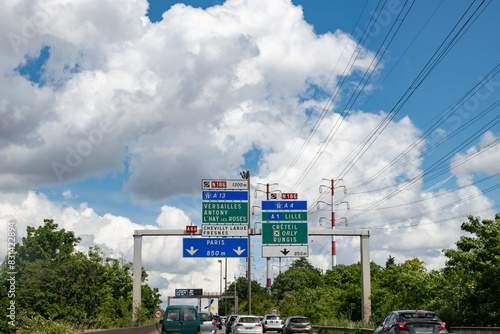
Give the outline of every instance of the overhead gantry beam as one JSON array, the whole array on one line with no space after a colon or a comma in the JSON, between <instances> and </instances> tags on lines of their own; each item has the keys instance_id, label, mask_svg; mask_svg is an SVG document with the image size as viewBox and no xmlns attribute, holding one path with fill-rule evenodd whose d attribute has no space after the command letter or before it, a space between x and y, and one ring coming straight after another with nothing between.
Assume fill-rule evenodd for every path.
<instances>
[{"instance_id":1,"label":"overhead gantry beam","mask_svg":"<svg viewBox=\"0 0 500 334\"><path fill-rule=\"evenodd\" d=\"M356 236L360 237L361 271L361 285L362 321L366 323L369 322L371 314L371 306L370 297L371 293L370 272L369 239L369 230L308 230L308 235L313 236ZM134 321L136 318L136 311L141 305L141 292L142 270L142 236L186 236L201 235L201 231L193 232L187 232L184 230L135 230L134 233L133 282L133 293ZM249 236L254 235L262 235L262 229L249 229Z\"/></svg>"}]
</instances>

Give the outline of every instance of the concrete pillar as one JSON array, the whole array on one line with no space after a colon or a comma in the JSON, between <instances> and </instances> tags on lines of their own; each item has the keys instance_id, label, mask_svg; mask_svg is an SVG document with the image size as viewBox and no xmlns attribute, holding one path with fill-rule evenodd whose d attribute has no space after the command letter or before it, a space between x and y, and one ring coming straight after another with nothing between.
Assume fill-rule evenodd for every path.
<instances>
[{"instance_id":1,"label":"concrete pillar","mask_svg":"<svg viewBox=\"0 0 500 334\"><path fill-rule=\"evenodd\" d=\"M362 321L367 324L370 320L371 314L371 302L370 298L371 292L370 269L369 241L369 235L363 235L360 237L361 249L361 284L362 304L361 302L362 310Z\"/></svg>"},{"instance_id":2,"label":"concrete pillar","mask_svg":"<svg viewBox=\"0 0 500 334\"><path fill-rule=\"evenodd\" d=\"M141 305L141 300L142 262L142 235L134 235L134 243L133 266L133 318L135 322L137 320L137 316L136 311Z\"/></svg>"}]
</instances>

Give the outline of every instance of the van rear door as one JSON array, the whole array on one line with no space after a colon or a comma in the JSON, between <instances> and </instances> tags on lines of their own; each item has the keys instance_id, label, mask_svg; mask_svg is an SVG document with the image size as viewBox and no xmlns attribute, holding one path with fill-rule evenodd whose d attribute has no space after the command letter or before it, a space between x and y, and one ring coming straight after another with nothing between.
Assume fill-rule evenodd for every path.
<instances>
[{"instance_id":1,"label":"van rear door","mask_svg":"<svg viewBox=\"0 0 500 334\"><path fill-rule=\"evenodd\" d=\"M182 327L182 334L195 334L199 333L200 329L200 321L197 310L194 308L183 308L181 325Z\"/></svg>"},{"instance_id":2,"label":"van rear door","mask_svg":"<svg viewBox=\"0 0 500 334\"><path fill-rule=\"evenodd\" d=\"M167 334L181 334L182 325L181 324L181 308L179 307L167 307L166 312L164 316L163 327L164 327Z\"/></svg>"},{"instance_id":3,"label":"van rear door","mask_svg":"<svg viewBox=\"0 0 500 334\"><path fill-rule=\"evenodd\" d=\"M166 334L198 334L200 327L200 322L196 308L192 306L174 305L176 306L168 306L166 310L164 316L163 325Z\"/></svg>"}]
</instances>

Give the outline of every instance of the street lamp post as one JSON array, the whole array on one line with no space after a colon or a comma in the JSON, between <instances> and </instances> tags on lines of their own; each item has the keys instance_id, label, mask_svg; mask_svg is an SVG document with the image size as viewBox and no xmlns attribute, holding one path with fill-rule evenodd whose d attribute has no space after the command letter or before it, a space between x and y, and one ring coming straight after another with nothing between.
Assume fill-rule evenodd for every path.
<instances>
[{"instance_id":1,"label":"street lamp post","mask_svg":"<svg viewBox=\"0 0 500 334\"><path fill-rule=\"evenodd\" d=\"M224 265L225 270L224 281L225 287L224 291L226 295L227 291L227 256L225 259L225 267ZM227 299L224 299L225 311L224 315L227 316Z\"/></svg>"},{"instance_id":2,"label":"street lamp post","mask_svg":"<svg viewBox=\"0 0 500 334\"><path fill-rule=\"evenodd\" d=\"M222 294L222 260L218 260L218 261L220 264L220 284L219 297L219 301Z\"/></svg>"}]
</instances>

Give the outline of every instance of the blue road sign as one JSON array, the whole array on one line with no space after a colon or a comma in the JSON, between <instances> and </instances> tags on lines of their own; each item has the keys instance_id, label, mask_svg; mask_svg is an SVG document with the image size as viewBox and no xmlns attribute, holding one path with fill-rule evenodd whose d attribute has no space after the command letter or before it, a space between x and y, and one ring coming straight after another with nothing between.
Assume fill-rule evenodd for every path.
<instances>
[{"instance_id":1,"label":"blue road sign","mask_svg":"<svg viewBox=\"0 0 500 334\"><path fill-rule=\"evenodd\" d=\"M220 257L224 258L241 257L248 257L248 238L183 238L183 258L205 257Z\"/></svg>"},{"instance_id":2,"label":"blue road sign","mask_svg":"<svg viewBox=\"0 0 500 334\"><path fill-rule=\"evenodd\" d=\"M270 210L274 211L275 210L307 210L307 201L298 201L294 200L296 201L262 201L262 209L263 211Z\"/></svg>"},{"instance_id":3,"label":"blue road sign","mask_svg":"<svg viewBox=\"0 0 500 334\"><path fill-rule=\"evenodd\" d=\"M247 201L248 199L248 192L246 191L203 191L202 194L202 200L223 200L232 201L236 200Z\"/></svg>"}]
</instances>

